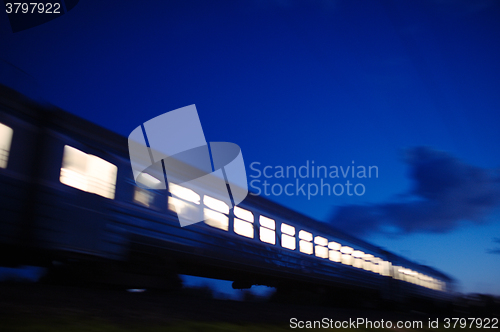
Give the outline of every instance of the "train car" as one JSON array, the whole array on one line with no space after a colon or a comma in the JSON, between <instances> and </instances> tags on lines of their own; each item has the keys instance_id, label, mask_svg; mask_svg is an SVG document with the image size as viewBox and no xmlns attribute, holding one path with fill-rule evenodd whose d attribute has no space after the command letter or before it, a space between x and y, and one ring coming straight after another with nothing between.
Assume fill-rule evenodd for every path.
<instances>
[{"instance_id":1,"label":"train car","mask_svg":"<svg viewBox=\"0 0 500 332\"><path fill-rule=\"evenodd\" d=\"M176 273L231 280L235 288L247 288L253 285L266 285L276 287L314 287L374 294L390 300L403 301L412 298L436 300L448 300L453 289L453 279L432 268L417 264L259 196L250 195L238 206L231 208L224 202L172 182L165 191L155 187L162 174L146 173L141 181L149 182L147 188L135 184L131 169L126 138L50 105L37 104L3 85L0 90L0 189L2 212L0 223L0 265L26 264L48 266L55 264L78 266L82 275L91 276L102 282L151 287L174 284ZM195 209L205 216L206 221L180 228L176 210L180 208Z\"/></svg>"}]
</instances>

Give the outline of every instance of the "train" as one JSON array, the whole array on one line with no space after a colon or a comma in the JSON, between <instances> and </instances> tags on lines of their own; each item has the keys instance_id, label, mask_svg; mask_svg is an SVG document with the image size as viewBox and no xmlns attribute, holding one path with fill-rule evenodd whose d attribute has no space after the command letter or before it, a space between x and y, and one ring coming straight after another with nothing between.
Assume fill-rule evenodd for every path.
<instances>
[{"instance_id":1,"label":"train","mask_svg":"<svg viewBox=\"0 0 500 332\"><path fill-rule=\"evenodd\" d=\"M233 281L233 287L239 289L249 288L253 285L265 285L278 288L309 287L331 290L332 296L348 296L355 293L372 294L397 302L415 299L434 301L449 301L454 291L454 279L436 269L416 263L262 197L250 194L234 208L221 201L177 184L171 184L167 190L138 186L134 180L129 157L127 138L49 104L41 104L6 86L0 86L0 201L1 207L0 232L0 266L33 265L49 267L60 266L77 266L80 276L93 277L103 282L151 287L176 284L178 273ZM205 221L181 228L175 209L184 205L204 210ZM153 184L156 179L148 175Z\"/></svg>"}]
</instances>

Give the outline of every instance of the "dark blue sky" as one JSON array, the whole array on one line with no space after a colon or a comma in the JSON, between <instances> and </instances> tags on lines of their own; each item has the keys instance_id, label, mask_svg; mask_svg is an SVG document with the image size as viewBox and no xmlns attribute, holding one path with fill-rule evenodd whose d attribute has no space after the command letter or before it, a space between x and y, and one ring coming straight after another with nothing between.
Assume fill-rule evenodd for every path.
<instances>
[{"instance_id":1,"label":"dark blue sky","mask_svg":"<svg viewBox=\"0 0 500 332\"><path fill-rule=\"evenodd\" d=\"M241 147L249 176L256 173L249 168L252 162L260 162L262 166L303 166L307 161L326 166L375 165L380 171L377 179L350 179L351 183L362 183L366 189L365 195L317 196L269 196L273 200L323 221L330 221L356 234L356 226L363 227L365 238L392 251L443 270L462 282L462 291L500 293L500 255L487 253L496 246L493 239L500 236L500 196L498 174L500 163L500 3L496 1L299 1L273 0L197 2L189 1L165 1L139 2L81 0L77 6L62 17L28 30L12 33L5 15L0 15L0 58L28 72L38 84L40 96L62 108L124 135L128 134L141 123L165 112L195 103L208 141L232 141ZM273 179L267 182L285 185L296 179ZM345 183L346 179L324 179L331 184ZM356 205L354 217L349 211L348 205ZM310 179L304 179L306 183L319 183Z\"/></svg>"}]
</instances>

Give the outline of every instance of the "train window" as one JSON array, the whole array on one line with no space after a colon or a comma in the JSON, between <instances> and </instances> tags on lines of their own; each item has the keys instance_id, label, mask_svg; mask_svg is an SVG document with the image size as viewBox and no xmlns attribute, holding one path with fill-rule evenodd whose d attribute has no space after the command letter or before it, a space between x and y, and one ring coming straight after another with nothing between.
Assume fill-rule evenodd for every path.
<instances>
[{"instance_id":1,"label":"train window","mask_svg":"<svg viewBox=\"0 0 500 332\"><path fill-rule=\"evenodd\" d=\"M169 210L175 212L179 215L182 215L184 219L191 220L200 219L201 215L201 211L200 206L177 198L169 195L168 200L168 206Z\"/></svg>"},{"instance_id":2,"label":"train window","mask_svg":"<svg viewBox=\"0 0 500 332\"><path fill-rule=\"evenodd\" d=\"M341 245L339 243L335 242L334 243L333 241L328 244L329 249L334 250L340 251L339 250L341 249Z\"/></svg>"},{"instance_id":3,"label":"train window","mask_svg":"<svg viewBox=\"0 0 500 332\"><path fill-rule=\"evenodd\" d=\"M423 286L427 288L429 288L429 277L425 275L424 274L422 278L423 280Z\"/></svg>"},{"instance_id":4,"label":"train window","mask_svg":"<svg viewBox=\"0 0 500 332\"><path fill-rule=\"evenodd\" d=\"M427 282L428 288L433 289L434 289L434 283L435 279L433 277L429 277L429 280Z\"/></svg>"},{"instance_id":5,"label":"train window","mask_svg":"<svg viewBox=\"0 0 500 332\"><path fill-rule=\"evenodd\" d=\"M139 187L135 187L134 196L133 198L134 202L141 204L147 207L150 207L153 202L154 198L154 194L151 192L145 189L143 189Z\"/></svg>"},{"instance_id":6,"label":"train window","mask_svg":"<svg viewBox=\"0 0 500 332\"><path fill-rule=\"evenodd\" d=\"M354 250L352 254L353 258L353 266L357 268L363 268L363 261L364 263L363 256L365 255L364 252L358 250Z\"/></svg>"},{"instance_id":7,"label":"train window","mask_svg":"<svg viewBox=\"0 0 500 332\"><path fill-rule=\"evenodd\" d=\"M435 279L431 277L429 279L429 288L432 289L436 289L435 284L436 283L436 279Z\"/></svg>"},{"instance_id":8,"label":"train window","mask_svg":"<svg viewBox=\"0 0 500 332\"><path fill-rule=\"evenodd\" d=\"M398 266L394 266L392 267L393 271L393 275L394 279L400 280L400 274L399 270L402 268Z\"/></svg>"},{"instance_id":9,"label":"train window","mask_svg":"<svg viewBox=\"0 0 500 332\"><path fill-rule=\"evenodd\" d=\"M342 259L342 263L346 265L352 265L353 263L351 253L353 252L353 248L347 246L343 246L342 248L341 246Z\"/></svg>"},{"instance_id":10,"label":"train window","mask_svg":"<svg viewBox=\"0 0 500 332\"><path fill-rule=\"evenodd\" d=\"M389 276L391 275L390 272L391 263L387 261L381 261L380 264L379 274L383 275L384 276ZM411 274L413 283L416 283L416 279L417 273L412 271Z\"/></svg>"},{"instance_id":11,"label":"train window","mask_svg":"<svg viewBox=\"0 0 500 332\"><path fill-rule=\"evenodd\" d=\"M329 257L329 255L328 248L323 246L317 245L315 247L315 254L316 256L321 258L325 258L325 259Z\"/></svg>"},{"instance_id":12,"label":"train window","mask_svg":"<svg viewBox=\"0 0 500 332\"><path fill-rule=\"evenodd\" d=\"M341 260L342 264L348 265L352 265L353 263L353 259L351 255L347 254L342 254L342 259L341 257L342 261Z\"/></svg>"},{"instance_id":13,"label":"train window","mask_svg":"<svg viewBox=\"0 0 500 332\"><path fill-rule=\"evenodd\" d=\"M235 215L234 222L234 232L239 235L251 238L255 237L254 236L254 229L253 225L254 217L252 212L248 210L243 209L239 207L235 206L233 211Z\"/></svg>"},{"instance_id":14,"label":"train window","mask_svg":"<svg viewBox=\"0 0 500 332\"><path fill-rule=\"evenodd\" d=\"M204 215L205 223L215 228L221 229L227 231L229 227L229 219L227 215L229 212L229 207L226 203L222 201L209 196L205 195L203 199L203 202L205 206L204 211ZM189 198L192 201L197 204L199 203L199 195L190 189L183 188L189 190L182 193L186 198L185 199ZM176 194L177 188L174 187L174 194Z\"/></svg>"},{"instance_id":15,"label":"train window","mask_svg":"<svg viewBox=\"0 0 500 332\"><path fill-rule=\"evenodd\" d=\"M270 229L275 230L275 222L274 220L261 215L259 218L260 225Z\"/></svg>"},{"instance_id":16,"label":"train window","mask_svg":"<svg viewBox=\"0 0 500 332\"><path fill-rule=\"evenodd\" d=\"M372 271L372 264L371 260L374 256L370 254L365 254L363 258L364 258L363 267L363 269L368 271Z\"/></svg>"},{"instance_id":17,"label":"train window","mask_svg":"<svg viewBox=\"0 0 500 332\"><path fill-rule=\"evenodd\" d=\"M329 259L332 261L337 262L341 262L341 253L338 251L334 250L330 250L329 253Z\"/></svg>"},{"instance_id":18,"label":"train window","mask_svg":"<svg viewBox=\"0 0 500 332\"><path fill-rule=\"evenodd\" d=\"M377 273L379 273L379 264L380 258L375 257L373 258L372 259L372 272Z\"/></svg>"},{"instance_id":19,"label":"train window","mask_svg":"<svg viewBox=\"0 0 500 332\"><path fill-rule=\"evenodd\" d=\"M229 206L224 202L220 200L213 198L209 196L205 195L203 199L204 205L212 209L222 213L227 214L229 213Z\"/></svg>"},{"instance_id":20,"label":"train window","mask_svg":"<svg viewBox=\"0 0 500 332\"><path fill-rule=\"evenodd\" d=\"M237 218L250 222L254 223L254 216L252 212L248 210L240 208L241 207L235 206L234 209L234 213Z\"/></svg>"},{"instance_id":21,"label":"train window","mask_svg":"<svg viewBox=\"0 0 500 332\"><path fill-rule=\"evenodd\" d=\"M139 175L136 182L140 183L144 186L153 189L157 189L162 183L162 181L153 176L149 174L144 172Z\"/></svg>"},{"instance_id":22,"label":"train window","mask_svg":"<svg viewBox=\"0 0 500 332\"><path fill-rule=\"evenodd\" d=\"M350 254L348 255L352 254L353 250L353 248L347 246L343 246L340 251L344 254Z\"/></svg>"},{"instance_id":23,"label":"train window","mask_svg":"<svg viewBox=\"0 0 500 332\"><path fill-rule=\"evenodd\" d=\"M186 219L191 220L199 219L201 216L200 197L197 193L192 190L174 183L170 182L168 184L169 190L172 195L168 197L168 209L182 216ZM206 223L214 227L224 229L224 223L222 216L220 221L210 219L210 221Z\"/></svg>"},{"instance_id":24,"label":"train window","mask_svg":"<svg viewBox=\"0 0 500 332\"><path fill-rule=\"evenodd\" d=\"M275 232L264 227L261 227L260 230L260 240L263 242L269 243L274 245L276 240L275 239Z\"/></svg>"},{"instance_id":25,"label":"train window","mask_svg":"<svg viewBox=\"0 0 500 332\"><path fill-rule=\"evenodd\" d=\"M172 183L169 182L169 191L174 195L182 199L196 204L200 204L200 197L197 193L192 190L182 186Z\"/></svg>"},{"instance_id":26,"label":"train window","mask_svg":"<svg viewBox=\"0 0 500 332\"><path fill-rule=\"evenodd\" d=\"M274 245L276 243L275 228L275 222L274 220L261 215L260 217L259 215L260 231L260 240L263 242L269 243Z\"/></svg>"},{"instance_id":27,"label":"train window","mask_svg":"<svg viewBox=\"0 0 500 332\"><path fill-rule=\"evenodd\" d=\"M416 284L420 286L423 286L423 274L422 274L418 272L417 271L416 278Z\"/></svg>"},{"instance_id":28,"label":"train window","mask_svg":"<svg viewBox=\"0 0 500 332\"><path fill-rule=\"evenodd\" d=\"M310 242L313 240L313 237L311 233L303 230L302 230L300 231L299 232L299 239L304 240Z\"/></svg>"},{"instance_id":29,"label":"train window","mask_svg":"<svg viewBox=\"0 0 500 332\"><path fill-rule=\"evenodd\" d=\"M416 275L417 273L411 270L410 269L409 276L409 282L414 283L416 283ZM382 263L381 266L381 270L380 274L384 273L383 272L383 268L384 262L380 262Z\"/></svg>"},{"instance_id":30,"label":"train window","mask_svg":"<svg viewBox=\"0 0 500 332\"><path fill-rule=\"evenodd\" d=\"M426 287L428 288L432 288L432 279L431 277L427 277L426 283Z\"/></svg>"},{"instance_id":31,"label":"train window","mask_svg":"<svg viewBox=\"0 0 500 332\"><path fill-rule=\"evenodd\" d=\"M314 239L314 243L316 244L315 249L315 255L318 257L324 258L328 258L329 257L328 248L326 247L328 244L328 240L325 238L320 236L316 236Z\"/></svg>"},{"instance_id":32,"label":"train window","mask_svg":"<svg viewBox=\"0 0 500 332\"><path fill-rule=\"evenodd\" d=\"M313 240L313 235L309 232L300 229L299 234L299 240L300 238L299 245L299 251L307 254L313 254L313 245L311 241Z\"/></svg>"},{"instance_id":33,"label":"train window","mask_svg":"<svg viewBox=\"0 0 500 332\"><path fill-rule=\"evenodd\" d=\"M399 271L398 269L399 280L407 281L406 280L405 276L406 274L406 270L404 268L400 267Z\"/></svg>"},{"instance_id":34,"label":"train window","mask_svg":"<svg viewBox=\"0 0 500 332\"><path fill-rule=\"evenodd\" d=\"M229 226L228 218L227 216L219 212L218 212L205 208L204 211L204 215L205 223L213 227L228 231L228 224Z\"/></svg>"},{"instance_id":35,"label":"train window","mask_svg":"<svg viewBox=\"0 0 500 332\"><path fill-rule=\"evenodd\" d=\"M314 240L314 243L318 245L325 246L329 245L328 244L328 240L325 238L320 236L316 236Z\"/></svg>"},{"instance_id":36,"label":"train window","mask_svg":"<svg viewBox=\"0 0 500 332\"><path fill-rule=\"evenodd\" d=\"M295 228L293 226L282 223L281 226L281 230L282 234L281 237L281 241L282 247L289 249L294 250L296 249Z\"/></svg>"},{"instance_id":37,"label":"train window","mask_svg":"<svg viewBox=\"0 0 500 332\"><path fill-rule=\"evenodd\" d=\"M288 235L293 236L295 236L295 227L282 223L281 226L281 232Z\"/></svg>"},{"instance_id":38,"label":"train window","mask_svg":"<svg viewBox=\"0 0 500 332\"><path fill-rule=\"evenodd\" d=\"M302 252L310 255L313 254L313 246L312 242L311 242L304 240L300 240L299 243L299 250Z\"/></svg>"},{"instance_id":39,"label":"train window","mask_svg":"<svg viewBox=\"0 0 500 332\"><path fill-rule=\"evenodd\" d=\"M282 234L282 247L292 250L295 250L296 248L296 240L294 236L291 236L286 234Z\"/></svg>"},{"instance_id":40,"label":"train window","mask_svg":"<svg viewBox=\"0 0 500 332\"><path fill-rule=\"evenodd\" d=\"M114 199L117 173L117 167L114 165L96 156L90 155L70 146L66 145L64 149L63 161L60 174L60 182L67 185L81 190L99 195L107 198Z\"/></svg>"},{"instance_id":41,"label":"train window","mask_svg":"<svg viewBox=\"0 0 500 332\"><path fill-rule=\"evenodd\" d=\"M10 151L12 138L13 134L13 130L9 127L5 125L0 123L0 168L5 168L7 167L8 159Z\"/></svg>"},{"instance_id":42,"label":"train window","mask_svg":"<svg viewBox=\"0 0 500 332\"><path fill-rule=\"evenodd\" d=\"M237 218L234 218L234 232L239 235L251 238L255 237L254 236L254 229L252 223L247 222Z\"/></svg>"}]
</instances>

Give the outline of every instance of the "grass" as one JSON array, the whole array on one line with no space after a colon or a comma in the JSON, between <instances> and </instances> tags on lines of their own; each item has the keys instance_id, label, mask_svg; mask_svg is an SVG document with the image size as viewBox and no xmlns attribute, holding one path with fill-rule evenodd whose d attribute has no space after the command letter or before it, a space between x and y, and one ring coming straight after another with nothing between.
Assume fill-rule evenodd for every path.
<instances>
[{"instance_id":1,"label":"grass","mask_svg":"<svg viewBox=\"0 0 500 332\"><path fill-rule=\"evenodd\" d=\"M281 326L275 325L253 324L239 324L219 322L191 322L183 321L171 323L166 323L160 326L147 326L141 325L129 326L122 324L116 324L104 321L93 319L74 318L56 319L47 319L42 318L38 319L21 320L7 319L0 322L0 331L5 332L167 332L214 332L218 331L227 332L233 331L252 332L268 331L273 332L295 330L301 329L292 329L285 325ZM435 329L422 328L417 330L424 331L430 331L441 332L453 330L442 327ZM379 331L385 329L365 329L361 328L354 331ZM332 330L334 329L308 329L306 330L319 331ZM455 329L462 331L470 329ZM398 331L412 331L403 329ZM349 331L349 329L343 329L342 330Z\"/></svg>"}]
</instances>

